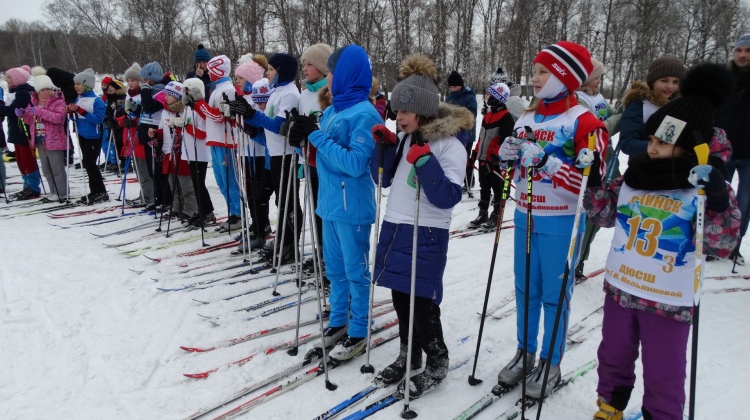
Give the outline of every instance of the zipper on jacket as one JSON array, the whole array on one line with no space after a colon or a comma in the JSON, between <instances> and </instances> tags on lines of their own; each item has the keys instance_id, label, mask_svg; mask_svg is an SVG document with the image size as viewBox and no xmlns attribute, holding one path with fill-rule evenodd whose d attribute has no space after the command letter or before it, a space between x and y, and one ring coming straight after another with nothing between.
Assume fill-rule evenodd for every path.
<instances>
[{"instance_id":1,"label":"zipper on jacket","mask_svg":"<svg viewBox=\"0 0 750 420\"><path fill-rule=\"evenodd\" d=\"M347 211L346 198L346 194L345 185L344 181L341 181L341 185L343 198L343 206L345 211Z\"/></svg>"}]
</instances>

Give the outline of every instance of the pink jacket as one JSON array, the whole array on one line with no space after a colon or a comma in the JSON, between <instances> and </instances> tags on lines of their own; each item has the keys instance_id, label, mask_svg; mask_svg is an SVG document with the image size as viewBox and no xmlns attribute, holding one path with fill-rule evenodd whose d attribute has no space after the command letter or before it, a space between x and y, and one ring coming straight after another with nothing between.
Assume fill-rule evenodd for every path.
<instances>
[{"instance_id":1,"label":"pink jacket","mask_svg":"<svg viewBox=\"0 0 750 420\"><path fill-rule=\"evenodd\" d=\"M37 95L32 95L32 104L26 108L24 115L24 122L29 125L31 138L36 142L36 123L44 124L45 143L47 150L66 150L67 146L67 136L65 130L65 126L67 113L65 101L61 91L57 91L49 100L45 107L40 107ZM33 106L34 114L30 111Z\"/></svg>"}]
</instances>

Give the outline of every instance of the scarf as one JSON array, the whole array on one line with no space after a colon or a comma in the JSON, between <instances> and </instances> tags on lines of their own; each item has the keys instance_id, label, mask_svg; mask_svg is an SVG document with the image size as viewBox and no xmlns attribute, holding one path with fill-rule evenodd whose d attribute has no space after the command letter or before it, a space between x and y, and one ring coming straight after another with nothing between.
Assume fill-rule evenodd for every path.
<instances>
[{"instance_id":1,"label":"scarf","mask_svg":"<svg viewBox=\"0 0 750 420\"><path fill-rule=\"evenodd\" d=\"M324 78L318 81L319 82L311 83L306 81L305 83L307 90L311 91L312 92L317 92L322 88L327 85L327 80L328 79Z\"/></svg>"}]
</instances>

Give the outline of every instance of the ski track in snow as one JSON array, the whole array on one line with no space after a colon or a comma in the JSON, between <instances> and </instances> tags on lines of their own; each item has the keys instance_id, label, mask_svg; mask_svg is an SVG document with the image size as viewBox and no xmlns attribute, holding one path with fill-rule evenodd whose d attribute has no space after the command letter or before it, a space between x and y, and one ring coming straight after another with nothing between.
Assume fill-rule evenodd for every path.
<instances>
[{"instance_id":1,"label":"ski track in snow","mask_svg":"<svg viewBox=\"0 0 750 420\"><path fill-rule=\"evenodd\" d=\"M193 279L182 277L241 262L238 258L217 266L174 275L187 260L195 267L227 257L231 249L194 257L167 259L157 264L140 256L129 258L117 250L101 246L153 233L154 227L99 240L87 232L108 233L150 220L143 215L98 226L59 229L46 224L52 219L40 214L0 220L0 336L0 418L133 419L180 419L205 406L218 403L240 389L300 360L319 340L301 346L295 359L281 351L267 356L263 351L294 339L294 330L203 353L186 353L178 346L208 346L296 319L296 308L250 321L243 320L290 299L250 312L230 312L272 297L270 289L235 299L204 305L192 299L218 299L275 281L275 275L234 285L163 293L154 287L171 287L240 272L249 266ZM489 234L450 240L441 317L452 363L470 359L430 394L410 405L423 418L452 418L492 389L498 372L516 350L515 315L501 320L487 317L476 374L485 382L473 388L466 382L472 368L480 317L494 235ZM734 417L740 409L747 387L734 386L750 373L744 356L750 343L745 320L750 316L745 292L702 295L698 399L698 419ZM241 419L313 418L370 384L371 376L358 373L364 357L330 372L331 381L340 386L335 392L326 391L322 377L246 413ZM589 418L595 411L597 374L594 370L545 402L542 419ZM513 230L504 230L501 237L489 303L497 302L514 291L512 257ZM570 326L603 304L602 274L577 286L573 296ZM596 327L583 343L567 352L563 362L564 373L596 357L600 331ZM596 237L585 272L604 266L613 229L602 229ZM371 364L379 371L396 357L398 343L394 340L371 353ZM457 205L451 229L462 228L476 216L476 200ZM515 390L476 418L490 420L512 406L521 391ZM251 362L214 373L208 379L196 380L182 376L219 367L258 352ZM199 241L150 252L155 256L170 256L199 248ZM705 281L706 290L747 286L747 279ZM637 364L638 379L628 409L639 408L643 392L640 360ZM732 263L723 261L707 264L706 276L728 274ZM206 177L219 216L224 212L223 200L212 176ZM396 418L402 409L401 402L380 412L373 418ZM120 213L114 212L57 220L61 225ZM313 319L318 305L310 303L301 306L301 320ZM222 315L218 328L195 314ZM376 300L390 298L390 291L376 286ZM161 236L123 249L163 243ZM84 195L84 183L74 183L72 197ZM600 313L588 319L583 332L600 322ZM360 409L386 393L382 390L356 407ZM295 287L287 283L278 287L281 294L295 292ZM317 332L318 323L302 328L299 335ZM229 240L228 235L206 240L211 246ZM112 199L117 196L119 184L107 184ZM505 219L512 218L515 205L508 201ZM377 326L396 317L393 312L376 321ZM137 185L130 184L128 198L137 197ZM6 164L9 176L18 174L15 164ZM471 339L459 346L456 341L468 335ZM230 410L245 398L213 414ZM200 232L175 234L174 239ZM388 190L384 191L383 212L387 201ZM747 274L750 270L738 266L739 273ZM128 268L145 271L138 276ZM2 214L18 210L0 210Z\"/></svg>"}]
</instances>

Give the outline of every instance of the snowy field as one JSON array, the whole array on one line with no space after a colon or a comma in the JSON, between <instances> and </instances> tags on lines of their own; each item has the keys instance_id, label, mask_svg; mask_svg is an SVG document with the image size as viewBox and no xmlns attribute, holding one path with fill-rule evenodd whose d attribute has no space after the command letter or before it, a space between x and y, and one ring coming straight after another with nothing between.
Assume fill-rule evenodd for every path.
<instances>
[{"instance_id":1,"label":"snowy field","mask_svg":"<svg viewBox=\"0 0 750 420\"><path fill-rule=\"evenodd\" d=\"M317 341L302 346L295 358L282 351L267 355L263 351L295 338L291 331L204 353L188 353L179 346L210 347L229 339L295 320L296 309L246 321L263 310L237 313L231 311L272 298L269 290L223 302L203 304L194 301L217 299L274 281L268 277L245 283L193 291L161 292L155 287L174 287L193 281L184 278L210 269L195 267L228 259L230 249L194 257L170 258L158 264L141 256L130 257L105 246L153 233L153 228L101 239L90 234L112 232L143 223L149 216L136 216L101 225L61 229L48 223L64 225L116 214L120 211L55 220L43 214L12 218L3 216L18 211L0 204L0 395L0 419L180 419L222 401L243 388L302 360L303 356ZM515 352L515 314L503 319L487 318L476 375L485 382L473 388L466 381L471 371L494 236L489 234L451 240L445 280L445 299L441 307L444 330L452 365L469 362L452 371L436 390L410 405L423 419L451 419L490 391L499 371ZM697 411L699 419L741 418L750 370L746 356L750 343L747 322L750 317L750 292L703 295ZM363 357L330 372L330 380L339 386L336 391L327 391L321 376L244 414L245 419L299 419L315 417L367 386L373 377L360 373ZM596 411L596 371L592 371L545 401L542 419L586 419ZM512 294L512 229L502 232L489 306ZM563 374L596 358L601 313L589 317L580 336L586 340L569 350L562 363ZM602 275L578 285L573 295L571 326L603 304ZM604 266L613 230L601 230L593 245L586 273ZM464 201L455 208L452 229L462 228L477 215L476 201ZM396 340L373 350L371 362L379 371L398 354ZM511 407L519 396L519 388L487 409L478 419L492 419ZM256 353L261 353L244 365L225 368L202 380L182 376L215 368ZM170 256L200 248L199 240L166 249L147 252L151 256ZM705 291L750 286L747 280L706 280ZM707 276L730 275L731 263L724 261L708 263ZM7 164L9 193L21 189L16 164ZM208 180L218 215L225 214L224 202L210 173ZM638 409L644 386L639 379L628 410ZM399 418L401 403L381 411L375 418ZM318 307L312 303L302 305L301 320L313 319ZM127 250L164 243L163 236L121 248ZM79 179L72 183L73 197L84 195L84 183ZM221 315L217 327L198 315ZM375 300L388 299L389 290L376 288ZM297 291L291 284L282 284L278 290L283 295ZM211 246L231 239L225 236L206 239ZM376 326L396 318L392 312L377 319ZM119 184L109 183L110 198L117 197ZM128 197L137 196L137 184L128 184ZM216 416L248 399L244 399L212 413ZM302 328L301 335L316 332L317 324ZM509 202L505 219L512 218L514 204ZM737 267L740 274L750 274L747 267ZM750 247L745 244L741 253L750 256ZM254 398L271 386L249 394ZM368 398L368 405L386 391ZM223 262L210 268L225 267L233 263ZM222 275L240 272L245 268L226 271ZM195 235L182 232L172 238Z\"/></svg>"}]
</instances>

